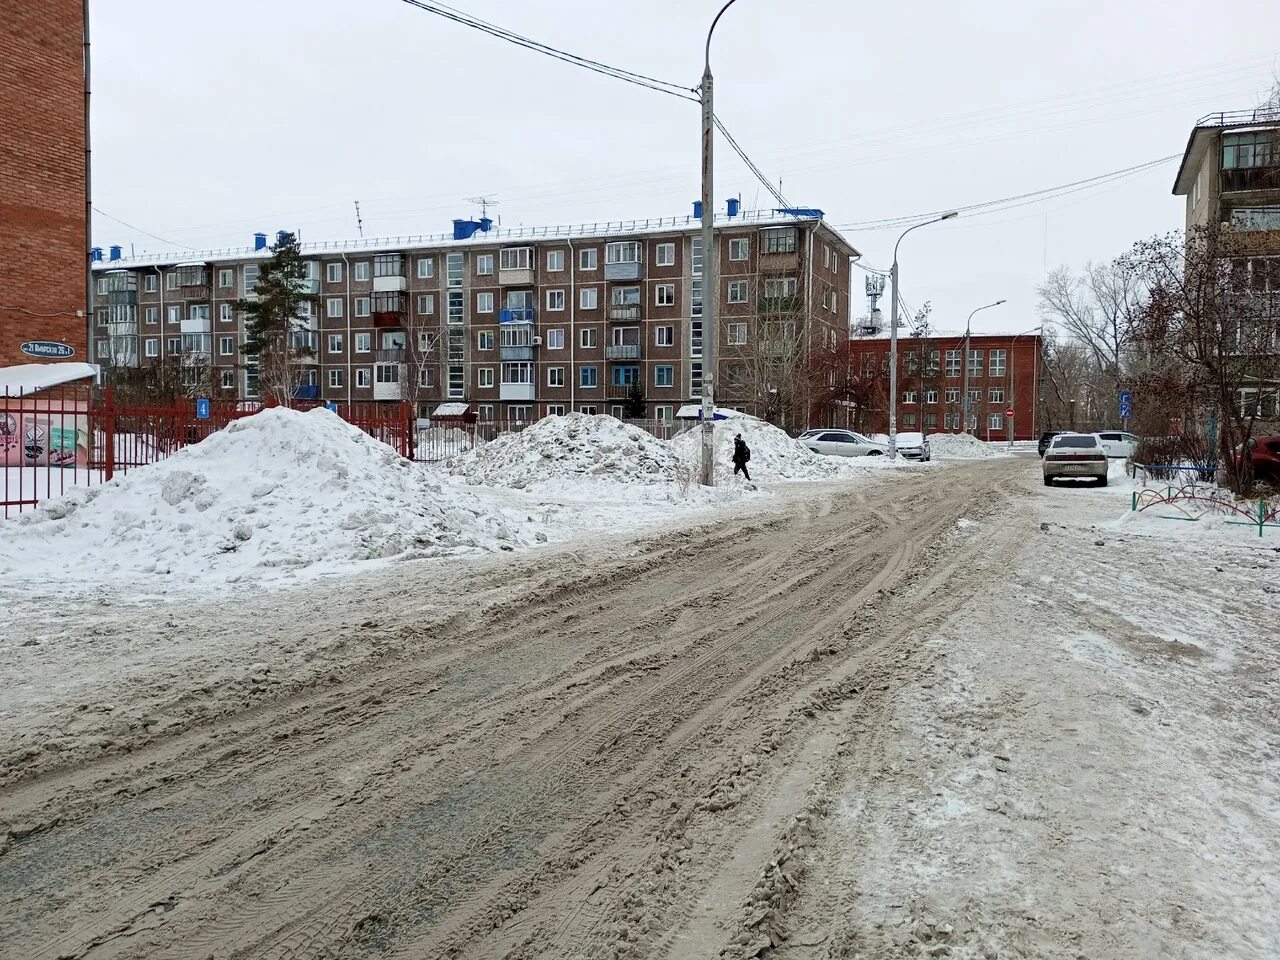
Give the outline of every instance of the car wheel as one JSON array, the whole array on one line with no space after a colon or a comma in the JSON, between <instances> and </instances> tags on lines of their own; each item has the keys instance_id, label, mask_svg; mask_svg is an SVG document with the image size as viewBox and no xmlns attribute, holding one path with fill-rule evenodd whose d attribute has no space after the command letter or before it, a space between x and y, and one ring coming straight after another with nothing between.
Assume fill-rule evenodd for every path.
<instances>
[{"instance_id":1,"label":"car wheel","mask_svg":"<svg viewBox=\"0 0 1280 960\"><path fill-rule=\"evenodd\" d=\"M1053 479L1046 475L1043 479L1044 486L1048 487L1053 486Z\"/></svg>"},{"instance_id":2,"label":"car wheel","mask_svg":"<svg viewBox=\"0 0 1280 960\"><path fill-rule=\"evenodd\" d=\"M1103 476L1098 479L1098 487L1108 487L1108 476Z\"/></svg>"},{"instance_id":3,"label":"car wheel","mask_svg":"<svg viewBox=\"0 0 1280 960\"><path fill-rule=\"evenodd\" d=\"M870 450L866 455L870 457L882 456L884 452L877 450Z\"/></svg>"}]
</instances>

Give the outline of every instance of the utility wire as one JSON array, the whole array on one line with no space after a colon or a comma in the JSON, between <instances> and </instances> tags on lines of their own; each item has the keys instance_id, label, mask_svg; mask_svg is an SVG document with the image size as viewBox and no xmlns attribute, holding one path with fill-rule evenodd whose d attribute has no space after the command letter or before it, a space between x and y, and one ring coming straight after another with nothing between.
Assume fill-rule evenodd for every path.
<instances>
[{"instance_id":1,"label":"utility wire","mask_svg":"<svg viewBox=\"0 0 1280 960\"><path fill-rule=\"evenodd\" d=\"M718 116L713 116L714 123L736 154L740 157L751 173L760 181L781 207L788 209L791 205L781 193L763 174L730 133Z\"/></svg>"},{"instance_id":2,"label":"utility wire","mask_svg":"<svg viewBox=\"0 0 1280 960\"><path fill-rule=\"evenodd\" d=\"M151 237L162 242L189 250L194 250L195 248L157 235L149 232L111 215L101 210L101 209L93 205L92 210L105 218L144 235Z\"/></svg>"}]
</instances>

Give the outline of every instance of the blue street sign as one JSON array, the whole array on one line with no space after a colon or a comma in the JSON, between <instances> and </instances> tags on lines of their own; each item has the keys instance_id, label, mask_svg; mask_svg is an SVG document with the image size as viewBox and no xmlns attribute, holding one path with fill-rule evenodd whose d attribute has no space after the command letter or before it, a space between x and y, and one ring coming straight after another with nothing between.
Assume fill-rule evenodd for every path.
<instances>
[{"instance_id":1,"label":"blue street sign","mask_svg":"<svg viewBox=\"0 0 1280 960\"><path fill-rule=\"evenodd\" d=\"M337 402L331 401L327 401L325 404L326 409L336 414L338 411L338 406Z\"/></svg>"},{"instance_id":2,"label":"blue street sign","mask_svg":"<svg viewBox=\"0 0 1280 960\"><path fill-rule=\"evenodd\" d=\"M1125 390L1120 392L1119 397L1119 414L1122 419L1130 419L1132 415L1132 396L1131 391Z\"/></svg>"},{"instance_id":3,"label":"blue street sign","mask_svg":"<svg viewBox=\"0 0 1280 960\"><path fill-rule=\"evenodd\" d=\"M209 399L205 398L198 398L195 402L195 415L197 420L205 420L210 419L211 413L211 403Z\"/></svg>"}]
</instances>

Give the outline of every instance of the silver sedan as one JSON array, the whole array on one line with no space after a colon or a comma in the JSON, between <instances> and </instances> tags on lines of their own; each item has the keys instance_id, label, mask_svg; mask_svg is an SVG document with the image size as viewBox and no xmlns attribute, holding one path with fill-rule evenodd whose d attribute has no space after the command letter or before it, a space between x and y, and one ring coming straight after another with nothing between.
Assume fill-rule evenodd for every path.
<instances>
[{"instance_id":1,"label":"silver sedan","mask_svg":"<svg viewBox=\"0 0 1280 960\"><path fill-rule=\"evenodd\" d=\"M838 456L881 456L887 454L887 445L879 443L853 431L834 429L808 431L797 438L809 449L819 454Z\"/></svg>"}]
</instances>

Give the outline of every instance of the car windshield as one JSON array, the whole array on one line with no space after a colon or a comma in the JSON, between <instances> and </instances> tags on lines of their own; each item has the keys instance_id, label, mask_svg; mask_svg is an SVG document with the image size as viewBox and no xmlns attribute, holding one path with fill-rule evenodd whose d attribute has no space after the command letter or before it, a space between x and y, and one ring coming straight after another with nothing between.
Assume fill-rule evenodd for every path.
<instances>
[{"instance_id":1,"label":"car windshield","mask_svg":"<svg viewBox=\"0 0 1280 960\"><path fill-rule=\"evenodd\" d=\"M1089 436L1059 436L1053 439L1053 448L1093 448L1099 446L1098 441L1095 437Z\"/></svg>"}]
</instances>

